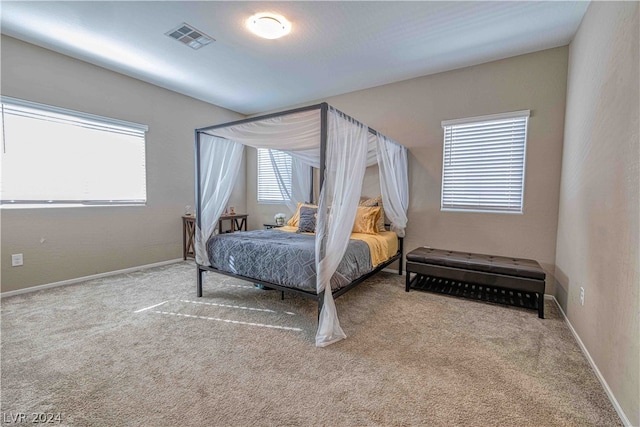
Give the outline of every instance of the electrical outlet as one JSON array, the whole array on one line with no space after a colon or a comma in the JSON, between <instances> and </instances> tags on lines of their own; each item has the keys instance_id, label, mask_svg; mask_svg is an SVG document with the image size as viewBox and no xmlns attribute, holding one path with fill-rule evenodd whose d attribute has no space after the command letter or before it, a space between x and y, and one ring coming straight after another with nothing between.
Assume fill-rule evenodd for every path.
<instances>
[{"instance_id":1,"label":"electrical outlet","mask_svg":"<svg viewBox=\"0 0 640 427\"><path fill-rule=\"evenodd\" d=\"M21 266L23 265L23 254L21 253L19 254L12 254L12 267Z\"/></svg>"},{"instance_id":2,"label":"electrical outlet","mask_svg":"<svg viewBox=\"0 0 640 427\"><path fill-rule=\"evenodd\" d=\"M585 292L584 288L582 287L580 287L580 302L582 306L584 306Z\"/></svg>"}]
</instances>

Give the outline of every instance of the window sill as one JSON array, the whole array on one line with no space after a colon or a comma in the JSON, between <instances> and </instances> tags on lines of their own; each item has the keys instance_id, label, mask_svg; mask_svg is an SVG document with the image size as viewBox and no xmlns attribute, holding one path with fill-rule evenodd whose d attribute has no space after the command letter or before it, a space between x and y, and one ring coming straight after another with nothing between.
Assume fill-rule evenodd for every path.
<instances>
[{"instance_id":1,"label":"window sill","mask_svg":"<svg viewBox=\"0 0 640 427\"><path fill-rule=\"evenodd\" d=\"M1 204L0 207L1 210L10 210L33 209L62 208L81 208L104 207L146 207L146 203L124 203L102 204L72 204L54 203L49 204Z\"/></svg>"},{"instance_id":2,"label":"window sill","mask_svg":"<svg viewBox=\"0 0 640 427\"><path fill-rule=\"evenodd\" d=\"M463 209L445 208L441 208L441 212L446 212L469 213L479 213L500 214L504 214L521 215L524 213L521 211L517 211L495 210L469 209Z\"/></svg>"}]
</instances>

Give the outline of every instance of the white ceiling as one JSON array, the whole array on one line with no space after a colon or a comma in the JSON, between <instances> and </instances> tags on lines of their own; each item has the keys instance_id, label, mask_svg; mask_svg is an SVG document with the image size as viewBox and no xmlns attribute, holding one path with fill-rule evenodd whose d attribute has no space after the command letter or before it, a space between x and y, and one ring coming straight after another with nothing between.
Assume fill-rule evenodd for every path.
<instances>
[{"instance_id":1,"label":"white ceiling","mask_svg":"<svg viewBox=\"0 0 640 427\"><path fill-rule=\"evenodd\" d=\"M368 2L344 1L340 2L144 1L75 2L7 1L1 2L1 29L3 33L190 96L245 114L252 114L420 76L569 44L588 6L585 1L484 2ZM261 39L246 30L244 23L249 16L260 11L271 11L286 16L294 26L289 36L276 40ZM215 42L196 51L164 35L184 21L215 38Z\"/></svg>"}]
</instances>

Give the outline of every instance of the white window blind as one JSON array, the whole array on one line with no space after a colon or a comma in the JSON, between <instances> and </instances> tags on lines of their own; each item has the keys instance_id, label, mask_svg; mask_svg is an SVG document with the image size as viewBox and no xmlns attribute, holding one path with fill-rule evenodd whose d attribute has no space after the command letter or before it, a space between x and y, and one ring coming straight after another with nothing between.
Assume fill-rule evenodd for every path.
<instances>
[{"instance_id":1,"label":"white window blind","mask_svg":"<svg viewBox=\"0 0 640 427\"><path fill-rule=\"evenodd\" d=\"M527 126L529 114L527 110L517 112L455 120L443 121L444 135L442 191L441 210L522 213L523 201Z\"/></svg>"},{"instance_id":2,"label":"white window blind","mask_svg":"<svg viewBox=\"0 0 640 427\"><path fill-rule=\"evenodd\" d=\"M292 157L288 154L280 151L258 148L258 202L263 203L281 203L290 200L290 196L292 187Z\"/></svg>"},{"instance_id":3,"label":"white window blind","mask_svg":"<svg viewBox=\"0 0 640 427\"><path fill-rule=\"evenodd\" d=\"M31 205L42 206L71 205L145 204L146 197L145 132L149 130L146 126L2 96L2 168L0 174L0 197L3 207Z\"/></svg>"}]
</instances>

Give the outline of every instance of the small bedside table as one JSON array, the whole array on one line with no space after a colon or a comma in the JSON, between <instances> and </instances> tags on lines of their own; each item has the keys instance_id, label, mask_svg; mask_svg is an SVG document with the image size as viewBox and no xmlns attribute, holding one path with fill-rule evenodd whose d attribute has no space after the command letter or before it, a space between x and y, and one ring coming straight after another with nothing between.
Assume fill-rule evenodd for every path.
<instances>
[{"instance_id":1,"label":"small bedside table","mask_svg":"<svg viewBox=\"0 0 640 427\"><path fill-rule=\"evenodd\" d=\"M284 223L283 225L271 224L265 224L267 223L263 224L264 228L266 229L279 228L284 226Z\"/></svg>"},{"instance_id":2,"label":"small bedside table","mask_svg":"<svg viewBox=\"0 0 640 427\"><path fill-rule=\"evenodd\" d=\"M185 261L188 257L195 258L195 216L191 215L182 216L183 226L183 258Z\"/></svg>"},{"instance_id":3,"label":"small bedside table","mask_svg":"<svg viewBox=\"0 0 640 427\"><path fill-rule=\"evenodd\" d=\"M220 216L219 222L218 229L221 234L222 232L223 221L230 221L230 229L226 231L231 233L242 230L247 231L247 222L248 214L229 214Z\"/></svg>"}]
</instances>

